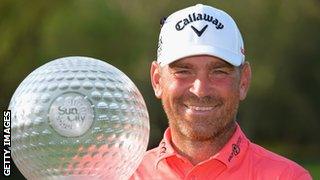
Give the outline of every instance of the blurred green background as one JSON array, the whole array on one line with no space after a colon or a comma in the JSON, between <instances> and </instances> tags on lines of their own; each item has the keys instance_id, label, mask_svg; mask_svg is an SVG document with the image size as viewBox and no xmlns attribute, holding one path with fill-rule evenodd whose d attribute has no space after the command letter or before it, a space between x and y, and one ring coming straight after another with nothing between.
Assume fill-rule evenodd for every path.
<instances>
[{"instance_id":1,"label":"blurred green background","mask_svg":"<svg viewBox=\"0 0 320 180\"><path fill-rule=\"evenodd\" d=\"M149 79L149 71L150 63L156 59L156 52L158 35L160 28L159 19L177 10L198 3L208 4L224 10L236 20L244 39L246 50L246 60L250 61L253 71L253 80L248 97L241 105L239 115L239 122L242 128L252 141L299 163L309 170L315 179L320 179L320 119L320 9L320 0L245 0L179 1L161 0L163 1L129 0L110 1L106 0L60 0L53 1L33 0L29 1L17 0L0 0L0 106L2 110L7 108L11 97L19 84L26 76L36 68L51 60L61 57L75 55L87 56L103 60L117 67L129 76L136 84L144 96L149 110L151 125L151 132L149 148L157 146L167 125L167 120L160 103L154 96ZM18 171L14 171L11 176L19 177Z\"/></svg>"}]
</instances>

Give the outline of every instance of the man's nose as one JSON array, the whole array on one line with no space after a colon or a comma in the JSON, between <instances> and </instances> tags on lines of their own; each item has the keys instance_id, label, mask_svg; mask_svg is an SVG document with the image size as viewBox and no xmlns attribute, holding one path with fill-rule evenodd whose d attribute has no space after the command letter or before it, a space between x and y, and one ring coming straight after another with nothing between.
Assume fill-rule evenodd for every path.
<instances>
[{"instance_id":1,"label":"man's nose","mask_svg":"<svg viewBox=\"0 0 320 180\"><path fill-rule=\"evenodd\" d=\"M195 79L191 87L190 88L190 92L194 94L199 97L204 97L209 95L210 93L210 83L207 77L200 77L196 79Z\"/></svg>"}]
</instances>

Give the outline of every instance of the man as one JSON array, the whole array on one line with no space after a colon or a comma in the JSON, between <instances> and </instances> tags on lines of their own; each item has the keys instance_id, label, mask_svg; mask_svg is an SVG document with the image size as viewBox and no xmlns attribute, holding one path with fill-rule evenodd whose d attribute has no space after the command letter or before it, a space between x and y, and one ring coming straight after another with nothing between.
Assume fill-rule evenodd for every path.
<instances>
[{"instance_id":1,"label":"man","mask_svg":"<svg viewBox=\"0 0 320 180\"><path fill-rule=\"evenodd\" d=\"M160 32L157 62L153 62L151 68L151 79L156 97L161 100L169 121L169 127L164 134L164 138L158 147L147 152L142 162L131 179L237 179L241 180L256 179L266 180L279 179L311 179L310 174L300 166L292 161L268 151L248 140L236 122L236 118L239 102L245 99L250 84L251 74L250 64L245 61L243 41L240 32L232 18L224 12L212 7L199 4L194 6L178 11L169 16L164 22Z\"/></svg>"}]
</instances>

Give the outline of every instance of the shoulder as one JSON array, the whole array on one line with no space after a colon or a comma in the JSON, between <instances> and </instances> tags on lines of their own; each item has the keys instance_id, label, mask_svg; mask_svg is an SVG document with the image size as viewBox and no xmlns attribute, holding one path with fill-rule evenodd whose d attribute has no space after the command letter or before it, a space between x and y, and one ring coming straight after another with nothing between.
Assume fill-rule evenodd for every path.
<instances>
[{"instance_id":1,"label":"shoulder","mask_svg":"<svg viewBox=\"0 0 320 180\"><path fill-rule=\"evenodd\" d=\"M157 147L146 152L142 160L142 161L136 170L131 178L132 179L144 179L141 177L152 177L152 173L155 172L156 163L158 156L158 152Z\"/></svg>"},{"instance_id":2,"label":"shoulder","mask_svg":"<svg viewBox=\"0 0 320 180\"><path fill-rule=\"evenodd\" d=\"M168 166L165 160L162 156L160 156L159 148L155 148L148 151L146 153L141 163L137 169L131 177L130 180L135 180L150 179L154 180L171 179L179 179L179 176L172 170L170 166Z\"/></svg>"},{"instance_id":3,"label":"shoulder","mask_svg":"<svg viewBox=\"0 0 320 180\"><path fill-rule=\"evenodd\" d=\"M140 166L147 164L149 167L151 164L155 164L157 160L159 157L158 147L154 148L150 150L148 150L145 154L141 163Z\"/></svg>"},{"instance_id":4,"label":"shoulder","mask_svg":"<svg viewBox=\"0 0 320 180\"><path fill-rule=\"evenodd\" d=\"M259 172L256 173L261 174L268 174L268 176L273 175L278 177L282 177L279 179L312 179L308 171L301 166L299 165L295 162L277 154L270 151L256 144L250 142L250 146L248 150L251 157L254 162L254 169Z\"/></svg>"}]
</instances>

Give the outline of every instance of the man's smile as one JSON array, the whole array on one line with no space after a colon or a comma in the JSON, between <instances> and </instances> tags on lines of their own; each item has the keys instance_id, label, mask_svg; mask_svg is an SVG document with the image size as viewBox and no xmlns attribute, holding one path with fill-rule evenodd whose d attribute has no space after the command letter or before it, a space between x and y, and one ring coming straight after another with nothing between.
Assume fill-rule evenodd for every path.
<instances>
[{"instance_id":1,"label":"man's smile","mask_svg":"<svg viewBox=\"0 0 320 180\"><path fill-rule=\"evenodd\" d=\"M206 115L210 113L214 112L214 111L218 105L192 105L184 104L185 110L186 113L192 115Z\"/></svg>"},{"instance_id":2,"label":"man's smile","mask_svg":"<svg viewBox=\"0 0 320 180\"><path fill-rule=\"evenodd\" d=\"M195 111L209 111L213 109L215 107L210 106L212 107L206 107L192 106L187 106L187 108L188 108Z\"/></svg>"}]
</instances>

